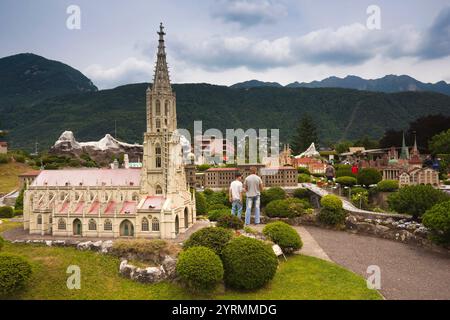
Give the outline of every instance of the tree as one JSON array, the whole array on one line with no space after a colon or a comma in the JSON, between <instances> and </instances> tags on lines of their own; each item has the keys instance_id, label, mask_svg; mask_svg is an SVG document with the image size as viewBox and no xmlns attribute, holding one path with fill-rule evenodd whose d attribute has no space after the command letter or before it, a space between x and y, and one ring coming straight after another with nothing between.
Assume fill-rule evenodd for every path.
<instances>
[{"instance_id":1,"label":"tree","mask_svg":"<svg viewBox=\"0 0 450 320\"><path fill-rule=\"evenodd\" d=\"M318 137L317 128L310 115L306 114L301 118L296 133L292 139L291 144L292 150L293 148L294 153L300 153L306 150L313 142L318 143Z\"/></svg>"},{"instance_id":2,"label":"tree","mask_svg":"<svg viewBox=\"0 0 450 320\"><path fill-rule=\"evenodd\" d=\"M333 146L338 154L344 153L349 151L349 148L353 146L353 143L349 141L342 141L338 143Z\"/></svg>"},{"instance_id":3,"label":"tree","mask_svg":"<svg viewBox=\"0 0 450 320\"><path fill-rule=\"evenodd\" d=\"M373 168L367 168L363 169L358 172L357 179L358 183L366 187L370 186L371 185L376 184L382 180L382 178L381 173L377 170Z\"/></svg>"},{"instance_id":4,"label":"tree","mask_svg":"<svg viewBox=\"0 0 450 320\"><path fill-rule=\"evenodd\" d=\"M362 139L358 140L353 143L354 146L361 146L365 148L366 149L375 149L379 147L379 142L375 140L370 139L366 136L365 135Z\"/></svg>"},{"instance_id":5,"label":"tree","mask_svg":"<svg viewBox=\"0 0 450 320\"><path fill-rule=\"evenodd\" d=\"M449 130L441 132L441 133L434 136L432 138L429 142L429 147L430 151L434 154L450 154L450 128Z\"/></svg>"}]
</instances>

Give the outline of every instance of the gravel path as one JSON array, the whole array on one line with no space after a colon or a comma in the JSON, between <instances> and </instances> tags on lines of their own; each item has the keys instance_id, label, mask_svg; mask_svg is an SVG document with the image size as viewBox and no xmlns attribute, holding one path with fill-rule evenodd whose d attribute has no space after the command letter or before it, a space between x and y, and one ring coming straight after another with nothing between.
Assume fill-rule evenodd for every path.
<instances>
[{"instance_id":1,"label":"gravel path","mask_svg":"<svg viewBox=\"0 0 450 320\"><path fill-rule=\"evenodd\" d=\"M381 293L388 299L450 299L450 260L448 256L432 252L421 248L383 239L353 234L347 232L331 230L308 226L305 228L325 252L334 262L367 278L366 270L369 265L376 265L380 267L381 273Z\"/></svg>"}]
</instances>

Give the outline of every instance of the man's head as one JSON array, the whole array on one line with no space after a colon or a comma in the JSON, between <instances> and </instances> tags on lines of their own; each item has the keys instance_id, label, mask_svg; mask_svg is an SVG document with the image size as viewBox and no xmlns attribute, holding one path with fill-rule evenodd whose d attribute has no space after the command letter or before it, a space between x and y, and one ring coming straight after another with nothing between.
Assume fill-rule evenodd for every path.
<instances>
[{"instance_id":1,"label":"man's head","mask_svg":"<svg viewBox=\"0 0 450 320\"><path fill-rule=\"evenodd\" d=\"M235 177L235 179L240 181L241 179L242 181L242 174L238 172Z\"/></svg>"},{"instance_id":2,"label":"man's head","mask_svg":"<svg viewBox=\"0 0 450 320\"><path fill-rule=\"evenodd\" d=\"M257 168L253 166L251 167L250 168L250 173L253 174L257 174Z\"/></svg>"}]
</instances>

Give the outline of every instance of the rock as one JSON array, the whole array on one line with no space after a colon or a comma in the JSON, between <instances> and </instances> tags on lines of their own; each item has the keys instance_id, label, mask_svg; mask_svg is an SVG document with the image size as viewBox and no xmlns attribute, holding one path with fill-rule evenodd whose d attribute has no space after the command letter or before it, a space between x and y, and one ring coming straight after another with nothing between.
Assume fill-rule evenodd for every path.
<instances>
[{"instance_id":1,"label":"rock","mask_svg":"<svg viewBox=\"0 0 450 320\"><path fill-rule=\"evenodd\" d=\"M47 240L46 242L45 240L45 244L50 247L52 246L52 241L51 240Z\"/></svg>"},{"instance_id":2,"label":"rock","mask_svg":"<svg viewBox=\"0 0 450 320\"><path fill-rule=\"evenodd\" d=\"M138 268L135 271L131 276L132 279L143 283L156 283L166 279L166 275L162 266L160 267L149 267L144 269Z\"/></svg>"},{"instance_id":3,"label":"rock","mask_svg":"<svg viewBox=\"0 0 450 320\"><path fill-rule=\"evenodd\" d=\"M113 245L113 241L111 240L106 240L108 241L103 241L102 245L101 246L101 252L104 253L108 253L110 252Z\"/></svg>"},{"instance_id":4,"label":"rock","mask_svg":"<svg viewBox=\"0 0 450 320\"><path fill-rule=\"evenodd\" d=\"M90 249L92 250L99 251L103 248L102 247L103 241L99 240L100 241L93 242Z\"/></svg>"},{"instance_id":5,"label":"rock","mask_svg":"<svg viewBox=\"0 0 450 320\"><path fill-rule=\"evenodd\" d=\"M93 242L91 241L87 241L85 242L81 242L77 244L77 249L80 250L90 250L93 244Z\"/></svg>"},{"instance_id":6,"label":"rock","mask_svg":"<svg viewBox=\"0 0 450 320\"><path fill-rule=\"evenodd\" d=\"M65 246L66 242L65 244L65 240L54 240L53 243L54 246Z\"/></svg>"},{"instance_id":7,"label":"rock","mask_svg":"<svg viewBox=\"0 0 450 320\"><path fill-rule=\"evenodd\" d=\"M170 256L166 256L163 261L162 264L162 266L167 278L172 279L176 277L176 268L177 260Z\"/></svg>"},{"instance_id":8,"label":"rock","mask_svg":"<svg viewBox=\"0 0 450 320\"><path fill-rule=\"evenodd\" d=\"M352 216L348 216L345 221L345 226L349 229L353 230L357 229L357 227L358 221L356 217Z\"/></svg>"},{"instance_id":9,"label":"rock","mask_svg":"<svg viewBox=\"0 0 450 320\"><path fill-rule=\"evenodd\" d=\"M127 278L132 279L134 273L137 268L135 266L128 264L128 262L127 260L123 260L120 264L119 269L120 274Z\"/></svg>"}]
</instances>

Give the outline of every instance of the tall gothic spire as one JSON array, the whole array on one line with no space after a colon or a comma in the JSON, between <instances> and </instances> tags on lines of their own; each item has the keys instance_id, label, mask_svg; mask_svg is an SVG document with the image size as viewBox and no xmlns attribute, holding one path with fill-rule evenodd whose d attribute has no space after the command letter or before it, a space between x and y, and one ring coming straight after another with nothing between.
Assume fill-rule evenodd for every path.
<instances>
[{"instance_id":1,"label":"tall gothic spire","mask_svg":"<svg viewBox=\"0 0 450 320\"><path fill-rule=\"evenodd\" d=\"M154 91L167 91L171 92L171 88L169 75L167 63L166 58L164 38L165 33L163 24L161 22L159 32L156 33L159 35L159 42L157 55L157 59L152 89Z\"/></svg>"},{"instance_id":2,"label":"tall gothic spire","mask_svg":"<svg viewBox=\"0 0 450 320\"><path fill-rule=\"evenodd\" d=\"M409 150L407 146L406 145L405 139L405 135L403 131L402 147L401 150L400 159L404 159L405 160L409 159Z\"/></svg>"}]
</instances>

